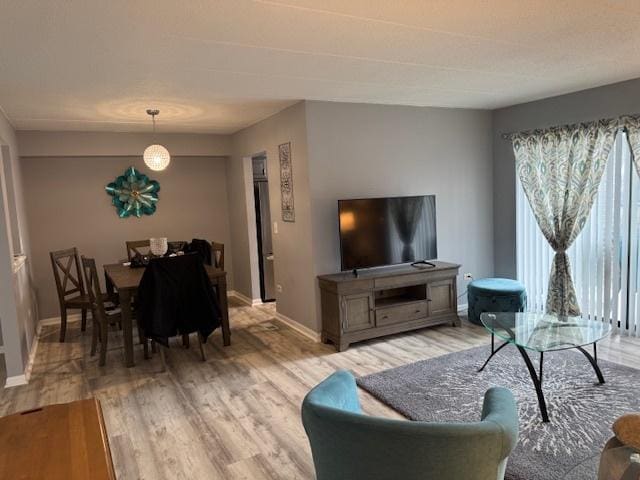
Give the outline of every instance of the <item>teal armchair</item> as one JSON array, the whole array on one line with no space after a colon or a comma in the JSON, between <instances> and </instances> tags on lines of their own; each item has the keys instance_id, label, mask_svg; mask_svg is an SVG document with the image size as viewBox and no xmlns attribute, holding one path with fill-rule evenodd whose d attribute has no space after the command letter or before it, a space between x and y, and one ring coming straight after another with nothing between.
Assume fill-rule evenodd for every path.
<instances>
[{"instance_id":1,"label":"teal armchair","mask_svg":"<svg viewBox=\"0 0 640 480\"><path fill-rule=\"evenodd\" d=\"M492 480L503 479L507 460L518 439L518 418L515 400L509 390L502 388L491 388L486 392L480 421L475 423L427 423L371 417L363 414L361 410L354 377L348 371L337 371L307 394L302 405L302 420L309 439L318 480Z\"/></svg>"}]
</instances>

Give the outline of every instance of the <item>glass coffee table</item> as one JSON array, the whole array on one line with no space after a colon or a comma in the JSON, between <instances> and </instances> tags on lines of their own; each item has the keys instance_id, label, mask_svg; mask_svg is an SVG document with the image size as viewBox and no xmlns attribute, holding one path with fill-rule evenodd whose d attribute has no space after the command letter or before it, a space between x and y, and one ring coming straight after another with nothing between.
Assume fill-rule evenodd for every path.
<instances>
[{"instance_id":1,"label":"glass coffee table","mask_svg":"<svg viewBox=\"0 0 640 480\"><path fill-rule=\"evenodd\" d=\"M546 404L542 388L544 352L575 349L583 353L591 364L601 385L605 381L597 362L597 342L610 334L612 325L578 317L529 312L523 312L513 313L506 313L483 313L480 318L482 323L491 334L491 354L478 371L482 371L494 355L507 345L512 344L517 348L524 360L536 390L540 410L543 422L549 422ZM539 374L536 370L529 356L528 351L539 352ZM505 341L495 349L495 336ZM593 356L582 347L593 345Z\"/></svg>"}]
</instances>

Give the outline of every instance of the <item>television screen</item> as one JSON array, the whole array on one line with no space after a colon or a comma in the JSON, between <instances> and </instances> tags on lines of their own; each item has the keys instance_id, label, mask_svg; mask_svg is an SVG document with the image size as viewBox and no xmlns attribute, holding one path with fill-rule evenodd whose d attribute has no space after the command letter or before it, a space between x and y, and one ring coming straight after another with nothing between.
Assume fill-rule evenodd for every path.
<instances>
[{"instance_id":1,"label":"television screen","mask_svg":"<svg viewBox=\"0 0 640 480\"><path fill-rule=\"evenodd\" d=\"M339 200L339 221L342 270L348 270L429 260L437 258L435 195L422 196Z\"/></svg>"}]
</instances>

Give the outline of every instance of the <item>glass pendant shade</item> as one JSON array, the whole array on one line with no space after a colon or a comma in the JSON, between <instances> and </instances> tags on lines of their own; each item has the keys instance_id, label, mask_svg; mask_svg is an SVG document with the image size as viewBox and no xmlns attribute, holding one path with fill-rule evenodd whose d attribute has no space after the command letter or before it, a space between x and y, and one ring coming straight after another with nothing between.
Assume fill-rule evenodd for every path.
<instances>
[{"instance_id":1,"label":"glass pendant shade","mask_svg":"<svg viewBox=\"0 0 640 480\"><path fill-rule=\"evenodd\" d=\"M145 164L153 171L161 171L167 168L170 162L170 155L168 150L163 146L158 144L154 144L147 147L144 152L143 156Z\"/></svg>"}]
</instances>

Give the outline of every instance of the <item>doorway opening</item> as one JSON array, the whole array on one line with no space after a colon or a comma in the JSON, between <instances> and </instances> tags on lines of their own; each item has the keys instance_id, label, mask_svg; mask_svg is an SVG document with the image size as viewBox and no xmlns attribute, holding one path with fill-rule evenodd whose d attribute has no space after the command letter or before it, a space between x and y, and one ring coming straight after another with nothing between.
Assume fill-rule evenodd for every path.
<instances>
[{"instance_id":1,"label":"doorway opening","mask_svg":"<svg viewBox=\"0 0 640 480\"><path fill-rule=\"evenodd\" d=\"M269 185L267 171L267 158L265 153L252 157L253 190L254 192L255 214L257 241L257 250L259 273L260 294L262 302L271 302L275 301L274 261L271 222L269 195Z\"/></svg>"}]
</instances>

